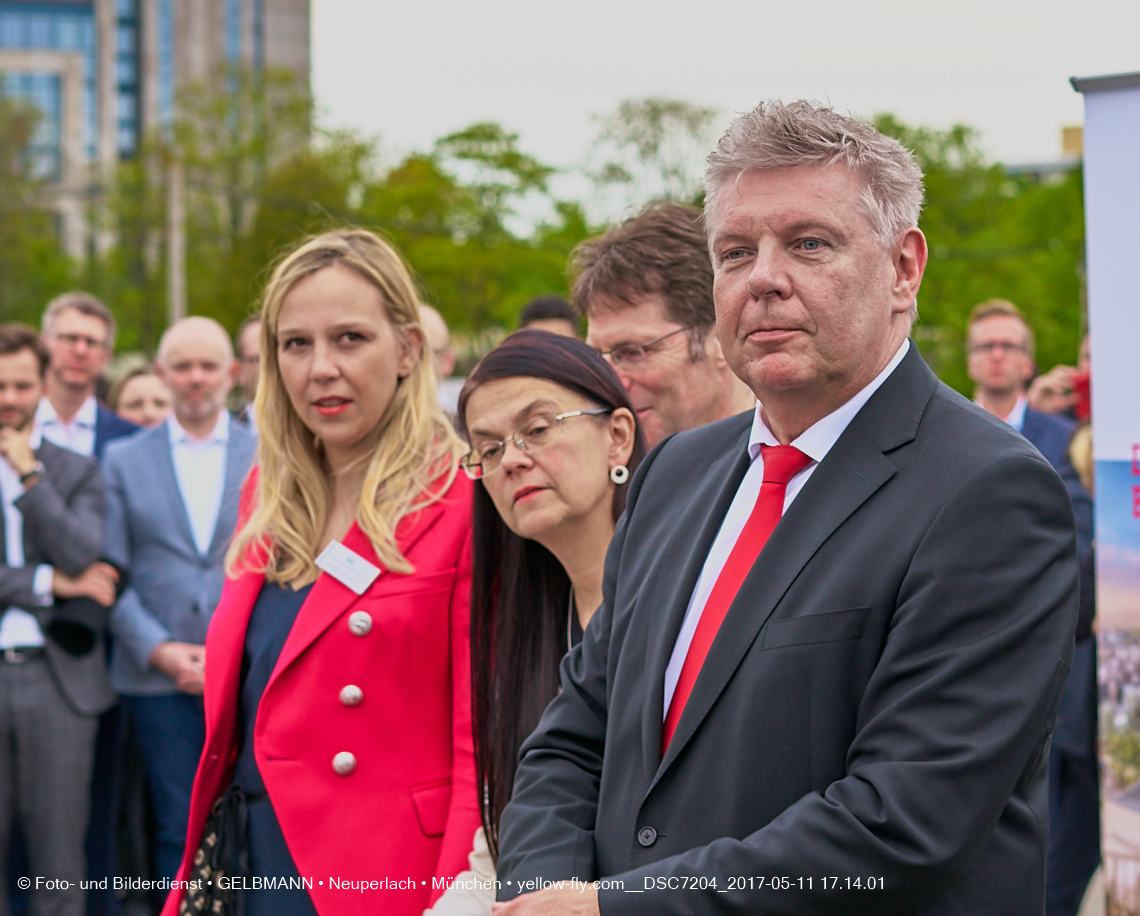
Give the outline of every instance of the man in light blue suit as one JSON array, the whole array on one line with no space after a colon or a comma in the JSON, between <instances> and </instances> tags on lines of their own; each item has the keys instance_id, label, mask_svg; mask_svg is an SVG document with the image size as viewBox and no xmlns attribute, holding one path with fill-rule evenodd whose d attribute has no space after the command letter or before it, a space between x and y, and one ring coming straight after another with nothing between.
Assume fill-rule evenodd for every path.
<instances>
[{"instance_id":1,"label":"man in light blue suit","mask_svg":"<svg viewBox=\"0 0 1140 916\"><path fill-rule=\"evenodd\" d=\"M254 457L256 438L247 425L232 422L224 404L234 376L232 343L222 327L208 318L190 317L171 326L161 340L157 368L172 390L173 415L160 426L109 446L104 461L108 506L104 554L129 573L130 583L112 612L111 625L116 639L111 668L112 683L135 721L158 819L158 867L161 877L173 878L181 861L192 783L204 740L202 701L205 635L224 583L224 558L236 524L240 489Z\"/></svg>"}]
</instances>

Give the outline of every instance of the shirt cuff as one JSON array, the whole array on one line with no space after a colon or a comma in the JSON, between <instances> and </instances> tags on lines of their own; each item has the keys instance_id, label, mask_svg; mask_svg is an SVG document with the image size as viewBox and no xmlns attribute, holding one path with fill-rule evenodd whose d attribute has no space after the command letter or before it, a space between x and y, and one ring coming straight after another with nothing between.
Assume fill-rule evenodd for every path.
<instances>
[{"instance_id":1,"label":"shirt cuff","mask_svg":"<svg viewBox=\"0 0 1140 916\"><path fill-rule=\"evenodd\" d=\"M38 564L35 570L32 589L38 606L50 606L54 600L53 590L54 568L47 564Z\"/></svg>"}]
</instances>

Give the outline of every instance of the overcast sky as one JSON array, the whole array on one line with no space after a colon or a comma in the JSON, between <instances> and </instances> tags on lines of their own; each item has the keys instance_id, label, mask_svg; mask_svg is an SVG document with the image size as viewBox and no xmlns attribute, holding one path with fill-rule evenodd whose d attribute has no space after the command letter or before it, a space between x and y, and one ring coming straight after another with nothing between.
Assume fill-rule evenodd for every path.
<instances>
[{"instance_id":1,"label":"overcast sky","mask_svg":"<svg viewBox=\"0 0 1140 916\"><path fill-rule=\"evenodd\" d=\"M569 168L581 163L597 130L591 116L612 111L621 100L655 95L681 99L721 109L724 121L762 99L803 97L828 101L839 109L864 116L889 110L908 122L944 128L961 121L979 128L988 154L1008 163L1058 160L1061 126L1082 122L1082 102L1067 78L1140 70L1140 2L1136 0L910 0L817 0L779 3L762 0L483 0L313 0L313 86L326 126L352 128L380 137L387 159L429 146L434 139L479 120L493 120L520 134L523 149L552 164Z\"/></svg>"}]
</instances>

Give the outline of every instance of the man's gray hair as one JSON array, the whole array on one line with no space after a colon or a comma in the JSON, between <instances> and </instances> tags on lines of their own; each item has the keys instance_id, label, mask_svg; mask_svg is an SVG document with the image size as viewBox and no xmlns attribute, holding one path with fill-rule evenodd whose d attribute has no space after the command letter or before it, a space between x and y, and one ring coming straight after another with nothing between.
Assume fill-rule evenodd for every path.
<instances>
[{"instance_id":1,"label":"man's gray hair","mask_svg":"<svg viewBox=\"0 0 1140 916\"><path fill-rule=\"evenodd\" d=\"M890 248L905 230L917 224L924 197L922 173L910 151L865 122L839 114L828 107L801 100L785 104L779 101L765 102L733 121L709 157L704 182L706 193L706 224L711 230L718 218L719 194L727 182L734 182L746 171L840 164L861 178L863 185L860 206L881 245Z\"/></svg>"},{"instance_id":2,"label":"man's gray hair","mask_svg":"<svg viewBox=\"0 0 1140 916\"><path fill-rule=\"evenodd\" d=\"M73 310L90 317L96 318L103 322L107 331L107 338L105 342L107 349L113 349L116 332L116 324L112 313L102 301L92 294L80 290L61 294L50 301L46 307L41 320L41 328L44 335L49 335L55 319L63 312Z\"/></svg>"}]
</instances>

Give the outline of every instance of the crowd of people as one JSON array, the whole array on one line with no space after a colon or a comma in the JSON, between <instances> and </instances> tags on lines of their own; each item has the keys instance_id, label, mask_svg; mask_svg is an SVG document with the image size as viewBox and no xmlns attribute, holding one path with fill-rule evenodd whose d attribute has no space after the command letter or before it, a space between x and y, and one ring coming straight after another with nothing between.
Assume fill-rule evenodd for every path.
<instances>
[{"instance_id":1,"label":"crowd of people","mask_svg":"<svg viewBox=\"0 0 1140 916\"><path fill-rule=\"evenodd\" d=\"M10 879L0 907L74 916L164 906L163 913L306 914L774 913L1076 913L1099 858L1091 479L1084 475L1088 363L1036 376L1032 323L1014 304L996 298L974 308L965 343L975 404L936 382L909 337L927 253L918 222L923 180L908 151L869 126L808 103L771 103L738 118L710 157L705 210L659 201L573 252L571 302L548 296L526 306L518 329L460 379L443 316L423 303L400 252L368 230L334 230L302 242L275 265L255 314L231 337L211 318L187 317L166 329L153 364L122 374L99 400L116 333L112 312L92 295L70 292L46 305L41 328L0 325L0 458L6 606L0 624L0 855Z\"/></svg>"}]
</instances>

